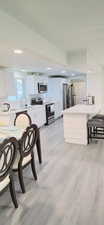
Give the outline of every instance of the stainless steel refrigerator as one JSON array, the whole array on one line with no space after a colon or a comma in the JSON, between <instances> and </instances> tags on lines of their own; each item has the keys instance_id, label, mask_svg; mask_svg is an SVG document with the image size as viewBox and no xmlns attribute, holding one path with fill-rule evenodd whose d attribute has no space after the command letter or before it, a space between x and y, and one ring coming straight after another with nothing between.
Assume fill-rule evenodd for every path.
<instances>
[{"instance_id":1,"label":"stainless steel refrigerator","mask_svg":"<svg viewBox=\"0 0 104 225\"><path fill-rule=\"evenodd\" d=\"M72 106L75 104L75 96L73 92L73 84L71 84L63 83L63 110Z\"/></svg>"}]
</instances>

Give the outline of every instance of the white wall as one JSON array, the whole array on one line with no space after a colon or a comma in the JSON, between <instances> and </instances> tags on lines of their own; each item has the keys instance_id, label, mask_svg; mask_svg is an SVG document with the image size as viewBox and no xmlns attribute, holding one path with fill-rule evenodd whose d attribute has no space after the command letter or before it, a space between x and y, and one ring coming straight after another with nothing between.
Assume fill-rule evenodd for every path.
<instances>
[{"instance_id":1,"label":"white wall","mask_svg":"<svg viewBox=\"0 0 104 225\"><path fill-rule=\"evenodd\" d=\"M55 104L55 116L56 118L62 115L63 105L63 86L62 84L67 82L67 79L61 78L49 78L48 81L48 95L49 99L53 101Z\"/></svg>"},{"instance_id":2,"label":"white wall","mask_svg":"<svg viewBox=\"0 0 104 225\"><path fill-rule=\"evenodd\" d=\"M32 76L26 76L25 79L25 96L28 97L30 95L34 94L35 90L35 86L34 77Z\"/></svg>"},{"instance_id":3,"label":"white wall","mask_svg":"<svg viewBox=\"0 0 104 225\"><path fill-rule=\"evenodd\" d=\"M6 72L0 71L0 98L7 98L8 95L16 95L16 92L15 81L13 73L9 72Z\"/></svg>"},{"instance_id":4,"label":"white wall","mask_svg":"<svg viewBox=\"0 0 104 225\"><path fill-rule=\"evenodd\" d=\"M0 71L0 102L4 102L5 101L10 103L11 107L18 107L24 105L26 103L25 100L25 95L27 91L26 86L26 82L27 74L19 72L8 72ZM17 78L21 78L23 81L23 87L24 95L23 99L19 100L20 99L16 99L17 95L17 85L16 80ZM8 96L15 97L15 99L9 98L8 100ZM31 86L32 82L29 86L30 89L32 89L32 84Z\"/></svg>"},{"instance_id":5,"label":"white wall","mask_svg":"<svg viewBox=\"0 0 104 225\"><path fill-rule=\"evenodd\" d=\"M87 95L86 81L82 80L83 81L79 80L76 80L72 82L73 84L73 93L76 97L75 98L75 104L80 104L82 101Z\"/></svg>"},{"instance_id":6,"label":"white wall","mask_svg":"<svg viewBox=\"0 0 104 225\"><path fill-rule=\"evenodd\" d=\"M17 94L16 80L17 78L21 78L23 80L24 96L24 97L26 96L27 97L33 94L38 94L38 82L43 82L48 84L48 77L42 76L38 76L28 75L27 73L17 72L8 72L0 71L0 98L8 99L6 98L9 96L16 96ZM44 98L44 96L47 94L42 94Z\"/></svg>"},{"instance_id":7,"label":"white wall","mask_svg":"<svg viewBox=\"0 0 104 225\"><path fill-rule=\"evenodd\" d=\"M95 104L102 105L104 105L104 72L103 70L99 70L99 71L92 73L88 73L87 76L87 95L95 96Z\"/></svg>"}]
</instances>

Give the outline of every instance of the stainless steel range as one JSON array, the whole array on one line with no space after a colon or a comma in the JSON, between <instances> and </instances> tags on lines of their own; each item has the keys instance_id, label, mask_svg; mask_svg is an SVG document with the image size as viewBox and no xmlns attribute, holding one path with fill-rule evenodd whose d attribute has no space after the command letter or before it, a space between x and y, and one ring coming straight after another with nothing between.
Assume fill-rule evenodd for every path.
<instances>
[{"instance_id":1,"label":"stainless steel range","mask_svg":"<svg viewBox=\"0 0 104 225\"><path fill-rule=\"evenodd\" d=\"M47 103L45 107L46 109L46 125L48 125L54 122L55 118L55 106L54 108L55 104L53 103L48 103L48 105Z\"/></svg>"}]
</instances>

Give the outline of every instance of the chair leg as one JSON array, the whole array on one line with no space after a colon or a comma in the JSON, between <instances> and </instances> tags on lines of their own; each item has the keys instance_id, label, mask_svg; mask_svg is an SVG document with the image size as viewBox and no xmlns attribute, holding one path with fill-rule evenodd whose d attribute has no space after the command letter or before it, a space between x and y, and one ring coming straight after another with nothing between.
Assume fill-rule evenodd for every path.
<instances>
[{"instance_id":1,"label":"chair leg","mask_svg":"<svg viewBox=\"0 0 104 225\"><path fill-rule=\"evenodd\" d=\"M23 170L21 166L19 166L18 169L18 175L21 188L23 194L24 193L26 192L24 183L23 178Z\"/></svg>"},{"instance_id":2,"label":"chair leg","mask_svg":"<svg viewBox=\"0 0 104 225\"><path fill-rule=\"evenodd\" d=\"M91 141L92 141L92 137L93 129L91 126L89 129L89 136Z\"/></svg>"},{"instance_id":3,"label":"chair leg","mask_svg":"<svg viewBox=\"0 0 104 225\"><path fill-rule=\"evenodd\" d=\"M38 137L36 142L37 152L40 165L42 162L42 157L41 148L40 137L40 133L38 129Z\"/></svg>"},{"instance_id":4,"label":"chair leg","mask_svg":"<svg viewBox=\"0 0 104 225\"><path fill-rule=\"evenodd\" d=\"M9 187L12 200L15 207L16 208L18 208L18 203L17 202L15 189L14 184L13 178L14 177L10 176L10 182Z\"/></svg>"},{"instance_id":5,"label":"chair leg","mask_svg":"<svg viewBox=\"0 0 104 225\"><path fill-rule=\"evenodd\" d=\"M34 157L32 157L31 162L31 166L33 175L35 180L37 180L37 175L35 167L35 164Z\"/></svg>"},{"instance_id":6,"label":"chair leg","mask_svg":"<svg viewBox=\"0 0 104 225\"><path fill-rule=\"evenodd\" d=\"M87 141L89 145L89 126L87 129Z\"/></svg>"}]
</instances>

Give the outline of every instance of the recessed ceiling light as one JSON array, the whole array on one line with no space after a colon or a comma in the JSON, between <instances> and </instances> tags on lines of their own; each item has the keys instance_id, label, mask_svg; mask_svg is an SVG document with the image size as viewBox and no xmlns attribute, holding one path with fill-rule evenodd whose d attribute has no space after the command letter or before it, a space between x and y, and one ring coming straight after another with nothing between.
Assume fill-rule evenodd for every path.
<instances>
[{"instance_id":1,"label":"recessed ceiling light","mask_svg":"<svg viewBox=\"0 0 104 225\"><path fill-rule=\"evenodd\" d=\"M21 72L26 72L26 70L25 69L21 69Z\"/></svg>"},{"instance_id":2,"label":"recessed ceiling light","mask_svg":"<svg viewBox=\"0 0 104 225\"><path fill-rule=\"evenodd\" d=\"M62 70L61 73L66 73L66 70Z\"/></svg>"},{"instance_id":3,"label":"recessed ceiling light","mask_svg":"<svg viewBox=\"0 0 104 225\"><path fill-rule=\"evenodd\" d=\"M86 71L89 73L90 73L94 72L91 70Z\"/></svg>"},{"instance_id":4,"label":"recessed ceiling light","mask_svg":"<svg viewBox=\"0 0 104 225\"><path fill-rule=\"evenodd\" d=\"M47 70L52 70L52 68L50 67L48 67Z\"/></svg>"},{"instance_id":5,"label":"recessed ceiling light","mask_svg":"<svg viewBox=\"0 0 104 225\"><path fill-rule=\"evenodd\" d=\"M14 52L16 54L22 54L23 52L23 50L19 49L15 49Z\"/></svg>"}]
</instances>

